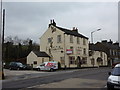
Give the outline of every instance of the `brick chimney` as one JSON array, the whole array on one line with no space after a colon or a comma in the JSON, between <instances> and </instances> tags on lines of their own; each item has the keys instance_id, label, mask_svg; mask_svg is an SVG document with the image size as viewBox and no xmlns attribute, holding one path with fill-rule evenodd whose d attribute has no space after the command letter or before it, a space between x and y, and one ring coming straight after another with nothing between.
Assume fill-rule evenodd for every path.
<instances>
[{"instance_id":1,"label":"brick chimney","mask_svg":"<svg viewBox=\"0 0 120 90\"><path fill-rule=\"evenodd\" d=\"M78 29L74 27L73 27L72 31L75 32L77 32L78 34Z\"/></svg>"},{"instance_id":2,"label":"brick chimney","mask_svg":"<svg viewBox=\"0 0 120 90\"><path fill-rule=\"evenodd\" d=\"M51 20L50 21L49 27L52 25L56 26L56 24L54 20L55 19Z\"/></svg>"},{"instance_id":3,"label":"brick chimney","mask_svg":"<svg viewBox=\"0 0 120 90\"><path fill-rule=\"evenodd\" d=\"M113 44L113 41L110 39L109 43L108 41L109 44Z\"/></svg>"}]
</instances>

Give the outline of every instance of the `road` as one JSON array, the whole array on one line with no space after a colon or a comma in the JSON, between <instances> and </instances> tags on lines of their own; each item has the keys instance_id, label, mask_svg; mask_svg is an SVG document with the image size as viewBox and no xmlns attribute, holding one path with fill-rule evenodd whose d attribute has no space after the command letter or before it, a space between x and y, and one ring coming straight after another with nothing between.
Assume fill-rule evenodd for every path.
<instances>
[{"instance_id":1,"label":"road","mask_svg":"<svg viewBox=\"0 0 120 90\"><path fill-rule=\"evenodd\" d=\"M84 69L80 69L76 71L66 72L61 72L63 73L57 72L50 72L54 74L51 74L44 76L37 77L25 79L23 80L19 80L13 81L3 82L3 89L6 88L18 88L22 89L27 88L52 88L50 87L55 88L103 88L105 87L108 76L108 72L111 71L111 68L106 67L102 68L98 68Z\"/></svg>"}]
</instances>

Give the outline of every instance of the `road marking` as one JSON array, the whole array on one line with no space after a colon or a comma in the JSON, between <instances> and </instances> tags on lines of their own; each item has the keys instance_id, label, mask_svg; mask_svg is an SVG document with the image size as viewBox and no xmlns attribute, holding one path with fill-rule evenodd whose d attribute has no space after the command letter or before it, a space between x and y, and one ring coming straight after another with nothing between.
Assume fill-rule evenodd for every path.
<instances>
[{"instance_id":1,"label":"road marking","mask_svg":"<svg viewBox=\"0 0 120 90\"><path fill-rule=\"evenodd\" d=\"M35 88L46 85L47 84L40 84L42 85L37 85L29 87L26 88Z\"/></svg>"}]
</instances>

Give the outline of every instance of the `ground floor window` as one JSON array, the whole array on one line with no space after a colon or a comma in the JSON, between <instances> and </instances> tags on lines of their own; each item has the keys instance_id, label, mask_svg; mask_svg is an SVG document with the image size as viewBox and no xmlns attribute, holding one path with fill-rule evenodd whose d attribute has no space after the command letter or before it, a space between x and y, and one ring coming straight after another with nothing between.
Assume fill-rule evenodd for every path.
<instances>
[{"instance_id":1,"label":"ground floor window","mask_svg":"<svg viewBox=\"0 0 120 90\"><path fill-rule=\"evenodd\" d=\"M34 61L33 64L37 64L37 61Z\"/></svg>"},{"instance_id":2,"label":"ground floor window","mask_svg":"<svg viewBox=\"0 0 120 90\"><path fill-rule=\"evenodd\" d=\"M64 57L60 57L61 65L64 65L65 63Z\"/></svg>"},{"instance_id":3,"label":"ground floor window","mask_svg":"<svg viewBox=\"0 0 120 90\"><path fill-rule=\"evenodd\" d=\"M42 58L42 64L44 62L44 58Z\"/></svg>"},{"instance_id":4,"label":"ground floor window","mask_svg":"<svg viewBox=\"0 0 120 90\"><path fill-rule=\"evenodd\" d=\"M69 56L69 63L71 64L75 64L76 62L75 61L75 57L73 56Z\"/></svg>"},{"instance_id":5,"label":"ground floor window","mask_svg":"<svg viewBox=\"0 0 120 90\"><path fill-rule=\"evenodd\" d=\"M82 64L87 64L87 57L83 57L82 60Z\"/></svg>"},{"instance_id":6,"label":"ground floor window","mask_svg":"<svg viewBox=\"0 0 120 90\"><path fill-rule=\"evenodd\" d=\"M103 65L103 59L100 57L97 58L97 62L99 65Z\"/></svg>"},{"instance_id":7,"label":"ground floor window","mask_svg":"<svg viewBox=\"0 0 120 90\"><path fill-rule=\"evenodd\" d=\"M93 58L91 58L91 64L94 65L95 63L95 59Z\"/></svg>"}]
</instances>

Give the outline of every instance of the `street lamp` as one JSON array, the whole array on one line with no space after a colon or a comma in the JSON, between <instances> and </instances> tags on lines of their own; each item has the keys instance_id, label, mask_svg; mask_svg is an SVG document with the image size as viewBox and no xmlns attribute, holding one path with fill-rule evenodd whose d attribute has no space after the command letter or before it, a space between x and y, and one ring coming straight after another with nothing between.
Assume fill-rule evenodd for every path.
<instances>
[{"instance_id":1,"label":"street lamp","mask_svg":"<svg viewBox=\"0 0 120 90\"><path fill-rule=\"evenodd\" d=\"M93 33L97 31L100 31L102 29L100 28L96 30L91 32L91 43L93 43Z\"/></svg>"}]
</instances>

